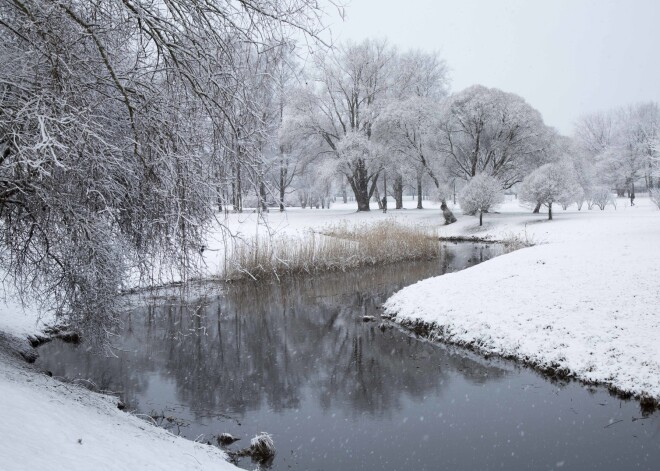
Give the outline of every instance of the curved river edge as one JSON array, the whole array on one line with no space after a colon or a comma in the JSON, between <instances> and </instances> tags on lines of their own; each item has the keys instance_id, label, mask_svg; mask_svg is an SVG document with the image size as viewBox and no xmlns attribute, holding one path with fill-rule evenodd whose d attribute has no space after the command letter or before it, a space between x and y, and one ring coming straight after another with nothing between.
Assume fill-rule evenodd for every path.
<instances>
[{"instance_id":1,"label":"curved river edge","mask_svg":"<svg viewBox=\"0 0 660 471\"><path fill-rule=\"evenodd\" d=\"M506 360L512 361L530 368L542 374L550 380L564 381L575 380L587 386L605 387L613 396L622 399L629 399L633 398L639 401L642 413L649 414L660 408L660 400L644 393L636 394L623 390L606 382L586 380L569 369L554 362L547 364L524 357L511 354L496 353L482 348L480 340L468 341L455 341L447 332L446 326L425 322L419 319L402 319L392 315L389 320L415 336L423 338L432 342L461 347L478 354L487 359L494 356Z\"/></svg>"},{"instance_id":2,"label":"curved river edge","mask_svg":"<svg viewBox=\"0 0 660 471\"><path fill-rule=\"evenodd\" d=\"M525 356L506 353L494 352L485 348L481 339L477 338L468 341L462 340L455 340L449 331L450 326L433 322L427 322L417 318L407 318L399 317L396 310L387 306L390 298L380 307L384 310L382 316L413 336L423 338L434 343L441 343L466 349L487 359L494 356L505 360L512 361L537 371L552 381L576 381L587 386L605 387L612 396L626 400L633 398L639 401L640 411L647 416L660 409L660 398L644 392L636 393L618 387L606 381L596 381L583 378L576 372L555 362L545 362ZM456 235L439 237L439 242L464 243L477 243L500 244L504 247L504 252L498 258L520 249L534 246L534 242L516 237L499 240L488 235L484 237Z\"/></svg>"}]
</instances>

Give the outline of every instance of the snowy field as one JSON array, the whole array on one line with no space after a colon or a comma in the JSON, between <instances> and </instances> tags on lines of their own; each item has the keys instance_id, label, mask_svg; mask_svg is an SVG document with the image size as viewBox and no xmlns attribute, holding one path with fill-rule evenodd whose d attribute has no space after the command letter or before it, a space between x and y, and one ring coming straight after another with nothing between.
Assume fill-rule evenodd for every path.
<instances>
[{"instance_id":1,"label":"snowy field","mask_svg":"<svg viewBox=\"0 0 660 471\"><path fill-rule=\"evenodd\" d=\"M586 381L602 383L626 393L660 399L660 247L660 212L647 198L639 198L633 208L627 200L619 199L617 209L556 211L554 221L545 221L542 215L531 215L510 201L496 214L485 216L483 228L479 228L475 218L463 217L440 232L444 235L463 235L500 239L514 234L533 241L536 245L489 261L464 271L426 280L401 290L386 302L386 312L396 316L396 322L409 325L420 322L431 328L431 336L438 340L469 346L486 353L513 357L543 368L559 369Z\"/></svg>"},{"instance_id":2,"label":"snowy field","mask_svg":"<svg viewBox=\"0 0 660 471\"><path fill-rule=\"evenodd\" d=\"M485 352L511 356L540 365L564 368L583 380L600 382L637 395L648 395L660 399L660 280L660 211L645 198L638 198L634 208L619 200L618 209L556 211L554 221L546 221L544 214L534 215L510 198L497 213L484 215L484 227L479 227L477 218L459 215L458 223L445 227L437 204L425 201L426 210L414 210L415 202L408 200L406 210L358 214L352 205L335 204L331 210L291 209L284 214L274 211L260 217L255 213L231 214L221 222L241 237L270 234L293 236L339 224L354 224L393 218L402 223L438 226L440 235L502 239L515 234L531 240L537 245L480 264L467 270L423 281L399 292L388 301L387 309L400 323L419 321L435 325L438 339L473 346ZM233 469L219 449L184 440L116 408L116 399L56 381L26 364L15 350L29 347L25 339L44 327L32 310L23 311L18 304L7 299L0 307L0 363L0 394L2 398L5 432L0 443L0 469ZM209 240L205 255L209 274L215 273L221 262L224 241L218 233Z\"/></svg>"}]
</instances>

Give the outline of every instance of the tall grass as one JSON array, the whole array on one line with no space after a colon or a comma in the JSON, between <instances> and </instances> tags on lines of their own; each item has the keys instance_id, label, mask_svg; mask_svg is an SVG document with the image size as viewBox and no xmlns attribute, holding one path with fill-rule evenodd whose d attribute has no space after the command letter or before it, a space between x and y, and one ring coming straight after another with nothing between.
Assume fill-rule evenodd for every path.
<instances>
[{"instance_id":1,"label":"tall grass","mask_svg":"<svg viewBox=\"0 0 660 471\"><path fill-rule=\"evenodd\" d=\"M236 246L227 259L224 277L231 280L250 278L256 280L305 273L317 273L331 271L343 271L363 266L371 266L409 260L428 259L437 257L441 250L435 230L422 226L404 226L393 221L383 221L372 224L365 223L350 227L345 225L331 227L320 233L308 233L301 237L282 236L268 237L258 237L250 241L244 241Z\"/></svg>"}]
</instances>

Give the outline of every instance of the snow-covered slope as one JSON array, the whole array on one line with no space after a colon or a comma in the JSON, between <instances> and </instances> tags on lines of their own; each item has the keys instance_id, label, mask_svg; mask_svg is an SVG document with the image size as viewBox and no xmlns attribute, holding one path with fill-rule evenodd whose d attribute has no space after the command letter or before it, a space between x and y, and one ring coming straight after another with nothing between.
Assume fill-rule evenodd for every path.
<instances>
[{"instance_id":1,"label":"snow-covered slope","mask_svg":"<svg viewBox=\"0 0 660 471\"><path fill-rule=\"evenodd\" d=\"M603 383L624 392L660 399L660 211L647 200L639 198L636 207L618 205L618 209L557 212L555 221L544 221L542 216L513 212L517 209L511 204L499 214L489 215L487 227L481 229L464 217L455 227L449 226L444 234L499 238L513 234L531 238L538 245L494 259L461 272L425 280L402 290L390 298L384 307L403 325L423 324L426 332L436 339L470 346L487 353L511 356L536 365L570 373L583 380Z\"/></svg>"},{"instance_id":2,"label":"snow-covered slope","mask_svg":"<svg viewBox=\"0 0 660 471\"><path fill-rule=\"evenodd\" d=\"M225 460L225 455L217 448L185 440L117 409L117 399L94 393L73 385L63 383L37 371L12 352L12 346L7 344L21 341L4 335L0 339L0 392L3 424L0 443L0 469L4 471L35 470L191 470L225 470L238 469Z\"/></svg>"}]
</instances>

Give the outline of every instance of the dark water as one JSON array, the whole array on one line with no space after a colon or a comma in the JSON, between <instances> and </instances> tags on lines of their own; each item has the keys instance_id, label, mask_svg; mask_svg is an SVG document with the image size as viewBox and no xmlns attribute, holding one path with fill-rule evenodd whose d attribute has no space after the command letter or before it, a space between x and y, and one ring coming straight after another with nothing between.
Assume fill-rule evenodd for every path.
<instances>
[{"instance_id":1,"label":"dark water","mask_svg":"<svg viewBox=\"0 0 660 471\"><path fill-rule=\"evenodd\" d=\"M92 380L99 388L119 393L131 410L174 419L158 419L171 430L194 440L202 434L205 440L224 431L243 438L230 449L249 445L249 439L261 430L272 433L277 450L272 470L544 470L557 468L575 470L660 469L660 414L643 417L636 402L616 399L601 388L587 388L577 383L553 384L534 372L502 360L486 360L463 350L434 345L392 328L381 329L378 322L362 322L362 315L378 315L378 307L395 290L435 274L460 269L491 257L498 249L481 245L450 246L441 261L401 264L390 267L296 279L280 284L196 288L185 303L179 295L154 298L127 314L117 342L116 358L98 357L84 348L54 342L41 347L39 365L59 376ZM249 470L259 466L244 457L239 465ZM487 296L489 286L474 296Z\"/></svg>"}]
</instances>

